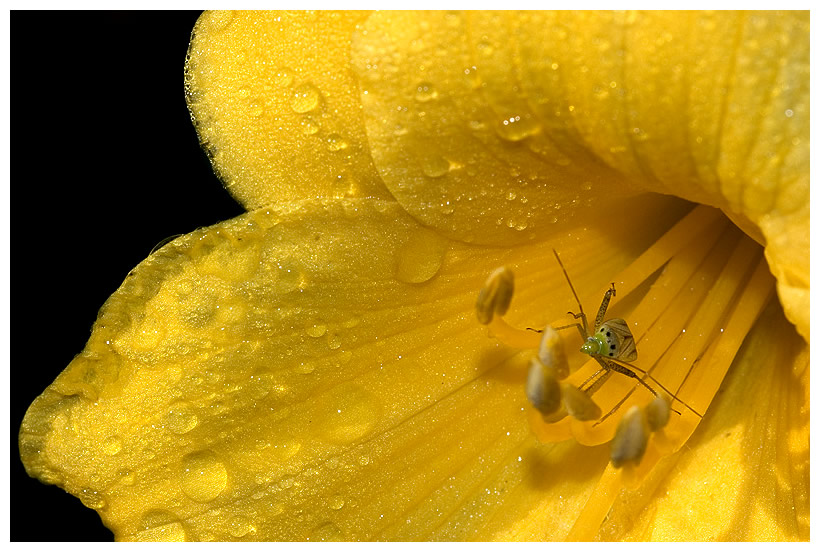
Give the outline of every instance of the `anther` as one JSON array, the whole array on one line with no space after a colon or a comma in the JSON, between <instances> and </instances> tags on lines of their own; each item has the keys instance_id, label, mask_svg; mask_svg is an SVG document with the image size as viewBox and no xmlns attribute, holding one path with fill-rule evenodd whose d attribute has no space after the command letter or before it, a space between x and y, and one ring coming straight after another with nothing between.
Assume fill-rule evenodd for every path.
<instances>
[{"instance_id":1,"label":"anther","mask_svg":"<svg viewBox=\"0 0 820 552\"><path fill-rule=\"evenodd\" d=\"M638 464L646 449L648 442L650 431L645 414L639 406L633 405L625 414L620 421L613 438L610 458L613 466L619 468L628 463Z\"/></svg>"},{"instance_id":2,"label":"anther","mask_svg":"<svg viewBox=\"0 0 820 552\"><path fill-rule=\"evenodd\" d=\"M553 368L557 379L562 380L566 378L569 374L569 368L563 344L560 335L553 327L548 325L543 331L537 354L538 358L543 365Z\"/></svg>"},{"instance_id":3,"label":"anther","mask_svg":"<svg viewBox=\"0 0 820 552\"><path fill-rule=\"evenodd\" d=\"M651 431L655 432L666 426L669 420L671 408L669 403L662 396L656 396L646 407L646 416L649 427Z\"/></svg>"},{"instance_id":4,"label":"anther","mask_svg":"<svg viewBox=\"0 0 820 552\"><path fill-rule=\"evenodd\" d=\"M535 409L545 416L552 414L560 408L561 404L561 387L556 375L556 371L552 366L542 364L538 357L533 357L530 362L526 386L526 394L529 401Z\"/></svg>"},{"instance_id":5,"label":"anther","mask_svg":"<svg viewBox=\"0 0 820 552\"><path fill-rule=\"evenodd\" d=\"M600 407L587 395L576 387L567 383L562 383L561 388L563 403L569 415L580 421L589 421L598 419L601 415Z\"/></svg>"},{"instance_id":6,"label":"anther","mask_svg":"<svg viewBox=\"0 0 820 552\"><path fill-rule=\"evenodd\" d=\"M476 303L476 310L478 321L483 325L489 324L493 319L496 314L502 316L506 313L510 305L514 289L514 279L513 272L506 267L500 267L491 273L479 293Z\"/></svg>"},{"instance_id":7,"label":"anther","mask_svg":"<svg viewBox=\"0 0 820 552\"><path fill-rule=\"evenodd\" d=\"M670 415L670 405L663 397L657 396L644 408L634 405L628 410L619 423L612 441L611 456L612 465L617 468L630 464L635 465L639 464L646 450L650 434L660 430L668 423Z\"/></svg>"}]
</instances>

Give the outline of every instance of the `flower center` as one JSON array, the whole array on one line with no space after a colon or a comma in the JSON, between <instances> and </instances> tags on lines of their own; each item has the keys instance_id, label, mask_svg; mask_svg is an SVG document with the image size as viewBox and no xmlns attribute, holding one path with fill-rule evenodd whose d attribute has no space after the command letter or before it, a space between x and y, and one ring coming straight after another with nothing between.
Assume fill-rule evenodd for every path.
<instances>
[{"instance_id":1,"label":"flower center","mask_svg":"<svg viewBox=\"0 0 820 552\"><path fill-rule=\"evenodd\" d=\"M631 484L642 479L661 457L673 453L684 445L705 414L743 340L772 293L774 283L758 244L743 234L715 209L698 205L612 280L601 295L603 299L591 327L559 255L555 254L579 312L568 312L569 320L557 320L542 330L512 328L503 318L513 301L514 277L508 267L495 270L479 294L476 308L479 321L489 327L491 335L512 348L535 349L525 386L531 430L541 442L554 442L572 438L589 447L611 441L611 462ZM580 351L592 357L581 366L570 369L562 346L579 333L581 338ZM605 316L616 294L620 298L632 297L635 307L624 319Z\"/></svg>"}]
</instances>

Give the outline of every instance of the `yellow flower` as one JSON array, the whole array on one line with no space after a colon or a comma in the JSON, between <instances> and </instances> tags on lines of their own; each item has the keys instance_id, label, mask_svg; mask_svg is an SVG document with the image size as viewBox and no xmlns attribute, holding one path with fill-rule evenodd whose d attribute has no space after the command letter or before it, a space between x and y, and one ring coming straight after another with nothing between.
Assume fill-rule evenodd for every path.
<instances>
[{"instance_id":1,"label":"yellow flower","mask_svg":"<svg viewBox=\"0 0 820 552\"><path fill-rule=\"evenodd\" d=\"M186 75L186 91L201 139L223 181L250 211L241 217L179 238L141 263L103 307L87 347L30 407L20 432L21 456L30 474L79 496L121 540L558 539L808 539L808 192L808 13L383 13L208 13L196 25ZM615 373L590 395L605 415L602 423L546 419L530 407L524 392L527 367L541 338L531 329L574 322L565 313L579 308L551 249L556 249L589 315L612 283L618 292L609 309L632 325L646 385L673 400L669 423L652 433L644 459L618 470L610 465L610 440L631 404L645 406L653 394L634 379ZM516 290L504 319L489 315L490 336L476 320L473 305L488 275L501 265L515 272ZM561 333L573 372L562 384L582 387L597 364L583 364L572 327Z\"/></svg>"}]
</instances>

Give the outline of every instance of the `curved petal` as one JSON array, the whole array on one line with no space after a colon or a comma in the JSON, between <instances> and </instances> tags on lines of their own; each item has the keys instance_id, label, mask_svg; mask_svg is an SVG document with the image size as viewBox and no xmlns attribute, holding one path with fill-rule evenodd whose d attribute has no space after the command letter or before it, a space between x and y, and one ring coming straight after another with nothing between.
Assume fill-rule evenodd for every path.
<instances>
[{"instance_id":1,"label":"curved petal","mask_svg":"<svg viewBox=\"0 0 820 552\"><path fill-rule=\"evenodd\" d=\"M809 389L808 348L785 319L773 301L751 332L721 389L721 394L710 407L709 414L689 441L686 449L664 460L648 482L637 491L622 491L598 535L603 540L679 540L758 541L809 540Z\"/></svg>"},{"instance_id":2,"label":"curved petal","mask_svg":"<svg viewBox=\"0 0 820 552\"><path fill-rule=\"evenodd\" d=\"M699 12L606 13L602 12L405 13L387 12L372 15L354 39L352 60L362 81L365 116L373 157L387 186L400 203L422 222L458 238L481 243L512 243L557 231L554 221L566 221L591 203L614 205L638 189L667 193L721 208L748 234L763 243L788 317L808 338L808 157L809 85L808 12L765 13Z\"/></svg>"},{"instance_id":3,"label":"curved petal","mask_svg":"<svg viewBox=\"0 0 820 552\"><path fill-rule=\"evenodd\" d=\"M322 197L367 197L390 198L371 160L361 113L359 94L349 63L349 47L352 32L367 16L366 12L228 12L205 12L194 28L186 64L186 96L200 139L218 174L229 191L249 210L282 201Z\"/></svg>"},{"instance_id":4,"label":"curved petal","mask_svg":"<svg viewBox=\"0 0 820 552\"><path fill-rule=\"evenodd\" d=\"M102 309L87 347L30 407L20 431L21 454L29 473L81 497L122 540L225 539L229 540L489 538L504 531L534 509L554 516L547 538L563 538L608 458L605 447L588 449L577 444L539 445L531 437L524 410L523 373L526 357L489 339L473 318L473 298L490 268L504 263L519 270L522 289L515 302L543 304L543 310L522 309L513 321L537 327L565 310L564 302L545 299L568 291L552 265L544 266L544 243L508 248L483 248L441 238L420 226L394 202L338 200L303 202L257 211L173 241L137 267ZM607 275L616 272L668 224L668 214L679 210L671 198L648 198L612 232L571 227L553 245L571 253L576 248L595 251L595 270L577 276L577 285L596 289ZM609 247L613 239L627 246Z\"/></svg>"}]
</instances>

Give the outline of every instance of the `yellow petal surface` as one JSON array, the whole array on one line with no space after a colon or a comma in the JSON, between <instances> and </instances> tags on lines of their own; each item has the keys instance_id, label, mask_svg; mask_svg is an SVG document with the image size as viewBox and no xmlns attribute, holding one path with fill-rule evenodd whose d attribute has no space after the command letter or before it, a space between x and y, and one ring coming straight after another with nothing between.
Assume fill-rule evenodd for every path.
<instances>
[{"instance_id":1,"label":"yellow petal surface","mask_svg":"<svg viewBox=\"0 0 820 552\"><path fill-rule=\"evenodd\" d=\"M579 215L589 203L606 203L616 209L636 188L667 193L721 208L748 234L763 243L787 316L808 338L809 153L809 12L768 13L714 12L531 12L407 13L383 12L372 15L354 36L352 61L361 78L362 98L372 155L388 189L412 215L450 235L482 243L511 243L555 232L556 210Z\"/></svg>"},{"instance_id":2,"label":"yellow petal surface","mask_svg":"<svg viewBox=\"0 0 820 552\"><path fill-rule=\"evenodd\" d=\"M807 540L809 536L809 390L808 347L789 326L776 304L772 302L748 337L745 346L724 383L723 392L710 408L709 413L687 445L691 452L683 451L663 460L641 490L621 492L597 537L609 540L778 540Z\"/></svg>"},{"instance_id":3,"label":"yellow petal surface","mask_svg":"<svg viewBox=\"0 0 820 552\"><path fill-rule=\"evenodd\" d=\"M512 322L537 328L566 310L570 295L548 260L551 246L600 270L578 270L578 288L595 290L662 232L671 213L681 213L674 200L657 198L640 202L635 212L619 217L616 231L568 227L560 240L511 248L482 248L444 239L421 227L395 203L370 200L326 200L264 208L174 241L139 265L103 307L86 348L31 406L20 431L21 455L29 473L79 496L121 540L189 540L488 539L503 533L537 507L551 522L529 528L523 538L565 538L608 459L607 447L586 448L574 442L548 446L535 442L528 428L522 382L529 357L488 338L471 311L475 294L492 266L507 265L523 276L512 306L538 304L538 309L516 309ZM612 240L625 244L621 249L607 246Z\"/></svg>"},{"instance_id":4,"label":"yellow petal surface","mask_svg":"<svg viewBox=\"0 0 820 552\"><path fill-rule=\"evenodd\" d=\"M187 101L204 148L227 189L248 209L285 200L324 197L389 197L370 158L360 106L359 92L349 62L349 47L353 30L368 15L363 12L227 12L204 13L194 29L185 70Z\"/></svg>"}]
</instances>

